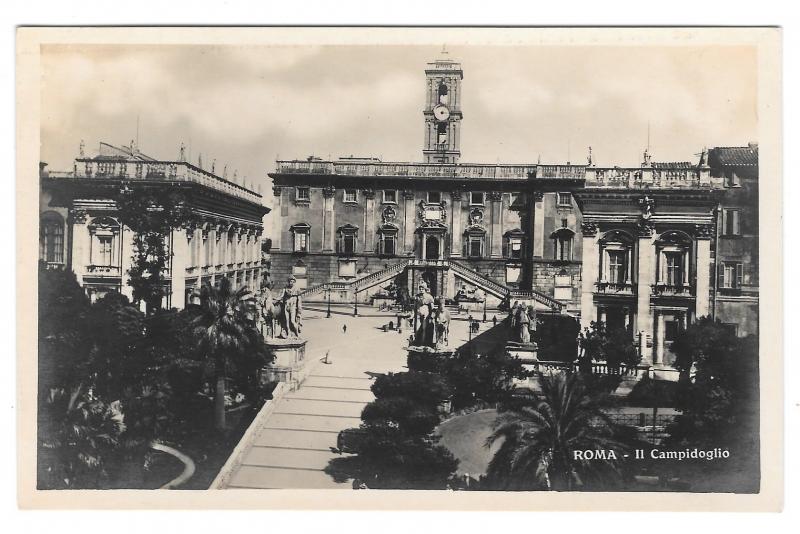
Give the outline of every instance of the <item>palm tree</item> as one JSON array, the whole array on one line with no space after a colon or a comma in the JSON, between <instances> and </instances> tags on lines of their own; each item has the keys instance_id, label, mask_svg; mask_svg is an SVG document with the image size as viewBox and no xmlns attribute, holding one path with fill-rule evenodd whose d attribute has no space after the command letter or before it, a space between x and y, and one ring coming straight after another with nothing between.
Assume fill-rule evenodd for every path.
<instances>
[{"instance_id":1,"label":"palm tree","mask_svg":"<svg viewBox=\"0 0 800 534\"><path fill-rule=\"evenodd\" d=\"M608 482L609 477L618 479L620 463L628 447L618 440L618 430L606 414L601 411L602 400L588 394L578 374L557 373L539 376L541 392L530 404L503 414L498 418L493 432L487 440L487 446L501 442L488 467L487 480L499 489L530 489L571 490L589 481ZM587 460L575 456L574 451L613 451L616 458Z\"/></svg>"},{"instance_id":2,"label":"palm tree","mask_svg":"<svg viewBox=\"0 0 800 534\"><path fill-rule=\"evenodd\" d=\"M207 358L213 362L216 387L214 411L215 428L221 431L225 429L225 392L226 366L231 357L248 344L248 330L252 322L254 304L252 295L245 286L235 290L230 280L224 276L216 287L206 282L199 292L200 306L200 315L194 319L193 328L198 344L198 348L205 353Z\"/></svg>"}]
</instances>

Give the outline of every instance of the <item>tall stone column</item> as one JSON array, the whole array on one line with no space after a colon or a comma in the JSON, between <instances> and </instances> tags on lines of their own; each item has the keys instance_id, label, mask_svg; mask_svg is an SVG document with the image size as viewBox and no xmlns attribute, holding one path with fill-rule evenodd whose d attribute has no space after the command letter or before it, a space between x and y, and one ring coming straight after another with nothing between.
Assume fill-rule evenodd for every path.
<instances>
[{"instance_id":1,"label":"tall stone column","mask_svg":"<svg viewBox=\"0 0 800 534\"><path fill-rule=\"evenodd\" d=\"M490 257L494 258L498 258L502 257L502 192L493 191L488 194L491 205L491 224L490 237L491 241L490 252Z\"/></svg>"},{"instance_id":2,"label":"tall stone column","mask_svg":"<svg viewBox=\"0 0 800 534\"><path fill-rule=\"evenodd\" d=\"M581 329L589 328L591 322L595 320L596 312L594 301L594 290L599 271L599 264L597 238L597 225L592 222L583 222L582 227L583 242L582 243L582 271L581 276L582 280L581 303Z\"/></svg>"},{"instance_id":3,"label":"tall stone column","mask_svg":"<svg viewBox=\"0 0 800 534\"><path fill-rule=\"evenodd\" d=\"M452 202L451 206L450 229L451 243L450 252L450 256L458 258L462 256L462 234L463 232L461 220L462 212L462 192L458 189L451 192L451 198Z\"/></svg>"},{"instance_id":4,"label":"tall stone column","mask_svg":"<svg viewBox=\"0 0 800 534\"><path fill-rule=\"evenodd\" d=\"M373 253L375 249L375 191L372 189L366 189L362 191L365 198L364 227L364 241L365 239L363 250L367 253Z\"/></svg>"},{"instance_id":5,"label":"tall stone column","mask_svg":"<svg viewBox=\"0 0 800 534\"><path fill-rule=\"evenodd\" d=\"M404 216L403 239L403 249L404 253L411 253L414 249L415 214L414 196L414 192L406 189L402 194L404 202Z\"/></svg>"},{"instance_id":6,"label":"tall stone column","mask_svg":"<svg viewBox=\"0 0 800 534\"><path fill-rule=\"evenodd\" d=\"M534 197L533 220L533 256L537 258L543 257L544 253L544 209L543 205L544 193L540 191L535 191L533 195Z\"/></svg>"},{"instance_id":7,"label":"tall stone column","mask_svg":"<svg viewBox=\"0 0 800 534\"><path fill-rule=\"evenodd\" d=\"M696 241L697 245L696 262L696 279L695 316L698 317L709 316L710 282L710 267L711 263L710 252L710 245L713 234L713 225L698 225L696 229Z\"/></svg>"},{"instance_id":8,"label":"tall stone column","mask_svg":"<svg viewBox=\"0 0 800 534\"><path fill-rule=\"evenodd\" d=\"M283 224L282 209L282 201L281 197L283 188L279 186L275 186L272 188L273 192L273 208L271 213L272 231L272 250L278 251L282 250L282 235L284 231Z\"/></svg>"},{"instance_id":9,"label":"tall stone column","mask_svg":"<svg viewBox=\"0 0 800 534\"><path fill-rule=\"evenodd\" d=\"M335 217L334 206L335 188L331 186L327 186L322 189L323 201L323 217L322 240L322 252L333 252L335 245Z\"/></svg>"},{"instance_id":10,"label":"tall stone column","mask_svg":"<svg viewBox=\"0 0 800 534\"><path fill-rule=\"evenodd\" d=\"M185 292L186 268L189 263L189 247L188 234L191 230L182 231L173 229L172 236L171 286L171 307L182 309L186 306Z\"/></svg>"},{"instance_id":11,"label":"tall stone column","mask_svg":"<svg viewBox=\"0 0 800 534\"><path fill-rule=\"evenodd\" d=\"M638 235L638 262L637 285L637 305L636 332L641 333L644 340L648 335L652 340L653 332L653 318L650 304L651 292L651 285L655 280L655 268L656 262L654 240L654 226L645 222L639 224L637 229ZM642 346L642 364L652 364L652 347L647 347L646 341Z\"/></svg>"}]
</instances>

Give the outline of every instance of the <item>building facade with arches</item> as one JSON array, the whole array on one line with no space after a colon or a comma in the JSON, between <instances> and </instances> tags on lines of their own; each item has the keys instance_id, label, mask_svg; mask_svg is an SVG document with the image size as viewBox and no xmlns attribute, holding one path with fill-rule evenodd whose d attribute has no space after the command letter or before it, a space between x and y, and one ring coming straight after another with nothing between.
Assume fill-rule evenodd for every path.
<instances>
[{"instance_id":1,"label":"building facade with arches","mask_svg":"<svg viewBox=\"0 0 800 534\"><path fill-rule=\"evenodd\" d=\"M67 172L50 172L44 163L40 164L40 261L49 269L70 269L93 302L113 290L132 298L132 290L128 282L134 250L132 230L121 222L116 199L122 191L142 188L167 190L179 189L185 192L192 221L165 237L168 259L164 275L165 281L163 307L183 309L203 282L215 283L223 276L228 277L238 286L246 286L253 291L258 291L268 268L262 259L263 217L270 210L263 205L261 195L254 186L216 173L185 161L184 150L176 160L158 160L141 153L135 146L119 147L101 142L98 154L87 157L82 144L72 170Z\"/></svg>"}]
</instances>

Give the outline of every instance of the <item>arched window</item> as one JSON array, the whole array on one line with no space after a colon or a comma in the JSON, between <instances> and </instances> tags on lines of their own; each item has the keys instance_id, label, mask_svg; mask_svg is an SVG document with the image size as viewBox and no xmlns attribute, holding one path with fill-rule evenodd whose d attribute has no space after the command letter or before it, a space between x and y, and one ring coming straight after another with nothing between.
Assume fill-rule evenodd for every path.
<instances>
[{"instance_id":1,"label":"arched window","mask_svg":"<svg viewBox=\"0 0 800 534\"><path fill-rule=\"evenodd\" d=\"M471 258L480 258L484 256L485 252L485 242L486 232L482 227L476 226L472 226L465 231L464 236L464 256Z\"/></svg>"},{"instance_id":2,"label":"arched window","mask_svg":"<svg viewBox=\"0 0 800 534\"><path fill-rule=\"evenodd\" d=\"M438 103L443 105L447 105L449 101L449 94L447 86L442 80L439 84L437 92L438 94Z\"/></svg>"},{"instance_id":3,"label":"arched window","mask_svg":"<svg viewBox=\"0 0 800 534\"><path fill-rule=\"evenodd\" d=\"M228 231L227 236L227 242L226 246L227 250L227 264L235 264L237 260L236 256L237 242L236 230L232 224Z\"/></svg>"},{"instance_id":4,"label":"arched window","mask_svg":"<svg viewBox=\"0 0 800 534\"><path fill-rule=\"evenodd\" d=\"M309 252L310 225L304 223L299 223L292 226L290 230L293 236L293 251L303 253Z\"/></svg>"},{"instance_id":5,"label":"arched window","mask_svg":"<svg viewBox=\"0 0 800 534\"><path fill-rule=\"evenodd\" d=\"M600 274L599 279L600 283L616 286L632 285L632 272L633 246L634 240L627 232L617 231L609 231L600 240Z\"/></svg>"},{"instance_id":6,"label":"arched window","mask_svg":"<svg viewBox=\"0 0 800 534\"><path fill-rule=\"evenodd\" d=\"M351 255L355 254L357 247L357 239L358 227L349 224L342 226L337 229L337 244L336 251L341 254L347 255Z\"/></svg>"},{"instance_id":7,"label":"arched window","mask_svg":"<svg viewBox=\"0 0 800 534\"><path fill-rule=\"evenodd\" d=\"M61 215L55 212L48 212L43 214L40 220L40 260L50 263L64 264L64 220Z\"/></svg>"},{"instance_id":8,"label":"arched window","mask_svg":"<svg viewBox=\"0 0 800 534\"><path fill-rule=\"evenodd\" d=\"M689 287L690 273L690 260L692 244L691 238L683 232L669 231L662 234L656 242L657 254L657 285L669 287Z\"/></svg>"},{"instance_id":9,"label":"arched window","mask_svg":"<svg viewBox=\"0 0 800 534\"><path fill-rule=\"evenodd\" d=\"M397 243L398 227L391 224L384 224L379 229L379 242L378 251L381 256L395 256L397 253Z\"/></svg>"},{"instance_id":10,"label":"arched window","mask_svg":"<svg viewBox=\"0 0 800 534\"><path fill-rule=\"evenodd\" d=\"M572 258L572 254L574 235L575 235L573 231L567 228L560 228L550 235L554 242L554 259L561 261L570 261Z\"/></svg>"}]
</instances>

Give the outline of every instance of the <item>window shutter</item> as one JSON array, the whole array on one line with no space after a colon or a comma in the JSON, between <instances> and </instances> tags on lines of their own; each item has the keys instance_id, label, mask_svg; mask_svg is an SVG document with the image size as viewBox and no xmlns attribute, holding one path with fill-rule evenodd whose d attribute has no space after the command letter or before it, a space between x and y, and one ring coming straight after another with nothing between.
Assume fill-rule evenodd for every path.
<instances>
[{"instance_id":1,"label":"window shutter","mask_svg":"<svg viewBox=\"0 0 800 534\"><path fill-rule=\"evenodd\" d=\"M736 283L735 287L740 289L743 283L743 264L741 263L737 263L736 266Z\"/></svg>"},{"instance_id":2,"label":"window shutter","mask_svg":"<svg viewBox=\"0 0 800 534\"><path fill-rule=\"evenodd\" d=\"M721 262L718 266L718 283L717 287L719 288L723 288L724 286L724 282L725 264Z\"/></svg>"},{"instance_id":3,"label":"window shutter","mask_svg":"<svg viewBox=\"0 0 800 534\"><path fill-rule=\"evenodd\" d=\"M740 223L739 218L740 212L737 210L732 212L733 219L732 226L732 231L733 235L740 235Z\"/></svg>"},{"instance_id":4,"label":"window shutter","mask_svg":"<svg viewBox=\"0 0 800 534\"><path fill-rule=\"evenodd\" d=\"M722 234L725 235L729 235L728 219L729 217L729 210L723 208L722 213Z\"/></svg>"}]
</instances>

